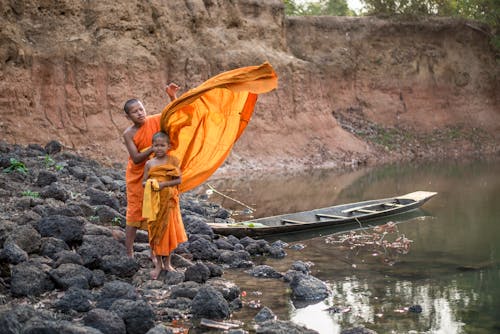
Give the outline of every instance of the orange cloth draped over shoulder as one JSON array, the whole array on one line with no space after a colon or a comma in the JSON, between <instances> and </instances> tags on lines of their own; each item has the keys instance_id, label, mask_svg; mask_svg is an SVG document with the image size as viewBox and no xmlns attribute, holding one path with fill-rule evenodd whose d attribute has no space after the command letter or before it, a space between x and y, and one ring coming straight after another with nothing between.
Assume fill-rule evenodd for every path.
<instances>
[{"instance_id":1,"label":"orange cloth draped over shoulder","mask_svg":"<svg viewBox=\"0 0 500 334\"><path fill-rule=\"evenodd\" d=\"M170 156L169 163L151 167L145 187L144 194L143 215L148 222L148 232L150 245L155 255L162 256L167 256L181 243L187 241L187 237L182 220L179 201L179 194L178 187L165 187L161 191L157 191L159 182L169 181L173 178L181 176L181 172L176 158Z\"/></svg>"},{"instance_id":2,"label":"orange cloth draped over shoulder","mask_svg":"<svg viewBox=\"0 0 500 334\"><path fill-rule=\"evenodd\" d=\"M261 65L245 67L222 73L211 78L199 86L187 92L166 106L162 112L161 121L162 130L169 133L171 148L169 154L178 158L181 162L180 167L182 171L182 182L179 186L179 191L184 192L202 184L224 162L235 143L246 127L252 115L258 94L269 92L277 87L277 76L271 65L266 62Z\"/></svg>"},{"instance_id":3,"label":"orange cloth draped over shoulder","mask_svg":"<svg viewBox=\"0 0 500 334\"><path fill-rule=\"evenodd\" d=\"M142 229L147 230L147 223L143 220L142 213L142 206L144 189L142 185L145 161L135 165L130 156L129 157L126 172L127 211L126 216L127 225L135 226ZM160 120L161 114L148 116L145 122L137 131L133 138L133 141L139 152L151 147L153 134L160 131Z\"/></svg>"}]
</instances>

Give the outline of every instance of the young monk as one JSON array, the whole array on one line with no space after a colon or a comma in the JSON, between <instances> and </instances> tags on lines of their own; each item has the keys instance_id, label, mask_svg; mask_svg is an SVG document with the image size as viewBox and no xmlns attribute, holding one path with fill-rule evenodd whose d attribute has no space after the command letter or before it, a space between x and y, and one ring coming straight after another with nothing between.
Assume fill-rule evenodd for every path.
<instances>
[{"instance_id":1,"label":"young monk","mask_svg":"<svg viewBox=\"0 0 500 334\"><path fill-rule=\"evenodd\" d=\"M147 222L143 219L142 214L143 189L142 182L145 162L153 152L153 148L151 146L153 134L160 130L160 120L161 114L148 116L142 102L137 99L132 99L125 102L124 109L127 117L133 124L124 131L123 136L124 140L129 156L126 172L127 207L126 220L126 237L125 244L128 257L133 257L133 244L136 236L137 228L147 230ZM176 84L171 83L164 89L172 101L178 97L176 95L179 88Z\"/></svg>"},{"instance_id":2,"label":"young monk","mask_svg":"<svg viewBox=\"0 0 500 334\"><path fill-rule=\"evenodd\" d=\"M181 243L187 241L187 237L182 220L179 201L179 193L178 186L181 182L181 172L178 158L171 156L167 153L170 144L168 135L163 132L157 132L152 138L154 157L146 162L144 172L143 184L145 188L142 214L148 221L149 242L154 258L154 268L151 272L151 278L156 280L162 270L174 271L170 261L170 253Z\"/></svg>"}]
</instances>

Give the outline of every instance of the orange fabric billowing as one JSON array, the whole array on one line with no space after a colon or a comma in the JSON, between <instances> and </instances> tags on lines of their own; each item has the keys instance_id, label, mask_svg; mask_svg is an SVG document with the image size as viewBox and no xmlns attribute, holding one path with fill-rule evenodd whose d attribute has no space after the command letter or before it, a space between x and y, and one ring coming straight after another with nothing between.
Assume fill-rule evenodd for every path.
<instances>
[{"instance_id":1,"label":"orange fabric billowing","mask_svg":"<svg viewBox=\"0 0 500 334\"><path fill-rule=\"evenodd\" d=\"M159 198L155 199L155 195L145 196L155 203L144 203L143 208L144 212L144 216L151 217L155 220L148 221L148 231L150 246L154 254L160 256L167 256L181 243L187 241L187 237L182 220L179 202L179 192L177 187L165 187L159 193ZM172 162L177 160L174 157L168 164L151 167L148 177L147 187L145 192L154 192L154 182L149 182L149 180L155 180L159 182L167 181L175 177L181 176L180 169ZM147 210L156 210L154 213Z\"/></svg>"},{"instance_id":2,"label":"orange fabric billowing","mask_svg":"<svg viewBox=\"0 0 500 334\"><path fill-rule=\"evenodd\" d=\"M233 146L246 127L252 115L258 94L270 91L277 87L277 77L272 67L268 62L258 66L245 67L222 73L208 80L199 86L185 93L164 108L161 118L161 128L170 134L171 150L169 154L175 156L181 161L182 179L179 189L182 193L197 186L203 182L224 162Z\"/></svg>"},{"instance_id":3,"label":"orange fabric billowing","mask_svg":"<svg viewBox=\"0 0 500 334\"><path fill-rule=\"evenodd\" d=\"M143 221L142 210L143 194L144 190L142 185L145 161L136 165L129 156L126 172L127 209L126 216L127 224L134 223L134 226L145 229L146 225L141 225L140 222ZM144 124L137 131L133 139L134 143L139 151L142 151L148 148L152 145L152 135L160 130L160 118L161 114L155 114L157 115L148 116Z\"/></svg>"}]
</instances>

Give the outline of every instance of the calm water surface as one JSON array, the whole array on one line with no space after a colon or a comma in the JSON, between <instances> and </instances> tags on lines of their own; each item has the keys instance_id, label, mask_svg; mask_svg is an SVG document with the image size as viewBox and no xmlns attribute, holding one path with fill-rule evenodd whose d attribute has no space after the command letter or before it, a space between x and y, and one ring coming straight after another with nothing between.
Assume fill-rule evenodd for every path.
<instances>
[{"instance_id":1,"label":"calm water surface","mask_svg":"<svg viewBox=\"0 0 500 334\"><path fill-rule=\"evenodd\" d=\"M500 333L500 161L477 161L472 163L459 163L455 162L400 165L339 175L328 171L315 172L308 176L272 177L250 180L215 181L211 184L217 189L256 209L255 217L298 211L338 204L393 196L419 190L437 191L438 195L425 204L421 210L396 218L398 231L413 241L407 255L389 251L381 254L367 249L355 252L327 242L333 236L331 231L299 236L279 236L290 245L304 245L302 250L287 249L288 256L284 259L264 259L264 263L284 273L296 259L314 263L312 274L327 283L332 291L331 297L321 302L309 305L296 305L290 300L288 285L277 279L257 279L239 271L228 271L223 276L234 281L247 293L246 302L254 301L270 308L282 319L288 319L322 333L339 333L343 329L361 325L381 333ZM260 308L245 307L234 314L234 318L250 322ZM224 206L239 210L245 208L220 198ZM411 305L421 305L422 313L407 312Z\"/></svg>"}]
</instances>

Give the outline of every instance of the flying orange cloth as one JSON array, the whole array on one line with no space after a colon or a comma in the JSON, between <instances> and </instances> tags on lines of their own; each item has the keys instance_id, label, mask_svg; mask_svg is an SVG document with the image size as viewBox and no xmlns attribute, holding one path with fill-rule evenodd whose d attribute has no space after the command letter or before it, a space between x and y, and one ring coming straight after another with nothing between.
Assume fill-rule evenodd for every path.
<instances>
[{"instance_id":1,"label":"flying orange cloth","mask_svg":"<svg viewBox=\"0 0 500 334\"><path fill-rule=\"evenodd\" d=\"M126 172L127 209L126 218L127 224L143 229L147 229L147 223L143 223L142 210L143 195L144 189L142 184L145 161L136 165L129 156ZM155 114L157 115L148 116L144 124L137 131L133 139L135 145L140 152L148 148L152 145L152 135L160 130L160 114Z\"/></svg>"},{"instance_id":2,"label":"flying orange cloth","mask_svg":"<svg viewBox=\"0 0 500 334\"><path fill-rule=\"evenodd\" d=\"M144 192L143 215L148 221L148 232L151 249L155 255L162 256L167 256L181 243L187 241L187 237L182 220L179 202L179 192L177 187L166 187L159 191L155 191L158 187L158 182L168 181L181 175L177 159L172 157L168 164L155 166L150 169Z\"/></svg>"},{"instance_id":3,"label":"flying orange cloth","mask_svg":"<svg viewBox=\"0 0 500 334\"><path fill-rule=\"evenodd\" d=\"M169 133L171 144L170 154L177 157L181 162L182 182L179 186L179 191L184 192L202 184L223 163L235 143L246 127L250 119L259 94L271 91L277 87L277 76L270 64L266 62L258 66L245 67L222 73L208 80L199 86L187 92L166 106L162 112L161 121L162 130Z\"/></svg>"}]
</instances>

